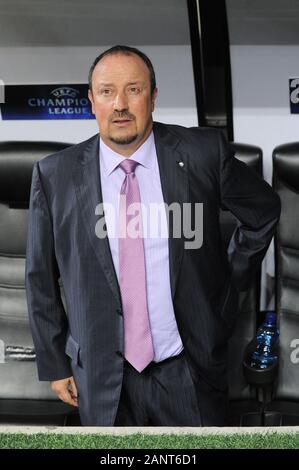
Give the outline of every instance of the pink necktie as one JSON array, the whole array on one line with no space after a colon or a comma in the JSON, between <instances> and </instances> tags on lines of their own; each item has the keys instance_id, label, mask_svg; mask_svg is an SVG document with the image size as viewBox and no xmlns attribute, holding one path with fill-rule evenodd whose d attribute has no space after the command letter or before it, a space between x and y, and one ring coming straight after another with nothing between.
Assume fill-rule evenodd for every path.
<instances>
[{"instance_id":1,"label":"pink necktie","mask_svg":"<svg viewBox=\"0 0 299 470\"><path fill-rule=\"evenodd\" d=\"M124 317L124 356L133 366L137 370L140 372L154 359L154 352L147 306L146 283L145 259L142 228L142 219L140 210L130 215L126 212L131 204L141 204L138 181L134 172L138 162L127 158L119 165L126 175L121 188L120 195L120 224L122 233L119 238L119 281ZM127 233L128 225L132 217L136 223L136 214L139 214L138 224L133 225L136 230L135 237L130 236L131 232Z\"/></svg>"}]
</instances>

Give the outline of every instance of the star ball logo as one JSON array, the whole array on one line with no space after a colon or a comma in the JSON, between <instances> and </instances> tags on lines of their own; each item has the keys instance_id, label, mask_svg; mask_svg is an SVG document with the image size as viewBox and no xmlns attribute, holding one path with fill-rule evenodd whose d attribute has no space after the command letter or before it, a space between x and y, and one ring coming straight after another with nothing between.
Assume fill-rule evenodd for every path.
<instances>
[{"instance_id":1,"label":"star ball logo","mask_svg":"<svg viewBox=\"0 0 299 470\"><path fill-rule=\"evenodd\" d=\"M76 98L76 97L79 93L79 91L73 88L69 87L60 87L51 91L51 94L55 96L56 98L60 98L62 96L69 96L72 98Z\"/></svg>"},{"instance_id":2,"label":"star ball logo","mask_svg":"<svg viewBox=\"0 0 299 470\"><path fill-rule=\"evenodd\" d=\"M88 98L84 97L80 97L80 92L76 89L71 87L63 86L56 88L50 92L50 98L32 97L28 99L28 105L33 108L45 108L49 115L61 116L62 115L90 115L89 102Z\"/></svg>"}]
</instances>

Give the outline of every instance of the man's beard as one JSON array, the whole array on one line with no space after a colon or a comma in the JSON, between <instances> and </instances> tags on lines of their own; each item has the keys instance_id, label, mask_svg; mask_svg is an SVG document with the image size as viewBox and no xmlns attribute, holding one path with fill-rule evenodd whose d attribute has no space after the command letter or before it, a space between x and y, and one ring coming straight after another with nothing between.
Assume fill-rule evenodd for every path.
<instances>
[{"instance_id":1,"label":"man's beard","mask_svg":"<svg viewBox=\"0 0 299 470\"><path fill-rule=\"evenodd\" d=\"M137 133L132 135L121 137L117 137L109 136L109 139L114 143L120 145L127 145L133 142L137 139L138 135Z\"/></svg>"}]
</instances>

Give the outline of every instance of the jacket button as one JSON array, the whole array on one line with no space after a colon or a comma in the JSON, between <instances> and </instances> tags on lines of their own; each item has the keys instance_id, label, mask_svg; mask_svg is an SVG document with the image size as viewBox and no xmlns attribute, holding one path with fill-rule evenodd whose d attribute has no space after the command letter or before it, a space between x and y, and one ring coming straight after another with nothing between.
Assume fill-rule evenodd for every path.
<instances>
[{"instance_id":1,"label":"jacket button","mask_svg":"<svg viewBox=\"0 0 299 470\"><path fill-rule=\"evenodd\" d=\"M119 315L122 316L123 314L121 309L119 308L116 310Z\"/></svg>"},{"instance_id":2,"label":"jacket button","mask_svg":"<svg viewBox=\"0 0 299 470\"><path fill-rule=\"evenodd\" d=\"M123 357L123 355L121 351L116 351L116 353L119 357Z\"/></svg>"}]
</instances>

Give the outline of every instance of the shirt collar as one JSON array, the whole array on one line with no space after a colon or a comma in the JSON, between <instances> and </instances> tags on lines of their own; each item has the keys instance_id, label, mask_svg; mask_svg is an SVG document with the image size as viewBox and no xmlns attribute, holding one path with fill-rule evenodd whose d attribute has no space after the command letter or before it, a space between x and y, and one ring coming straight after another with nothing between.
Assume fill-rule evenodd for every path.
<instances>
[{"instance_id":1,"label":"shirt collar","mask_svg":"<svg viewBox=\"0 0 299 470\"><path fill-rule=\"evenodd\" d=\"M153 151L155 148L153 130L142 145L129 157L125 157L116 152L106 145L100 137L100 144L99 148L102 167L102 169L108 177L115 169L125 158L129 158L136 161L145 167L149 169L154 167Z\"/></svg>"}]
</instances>

